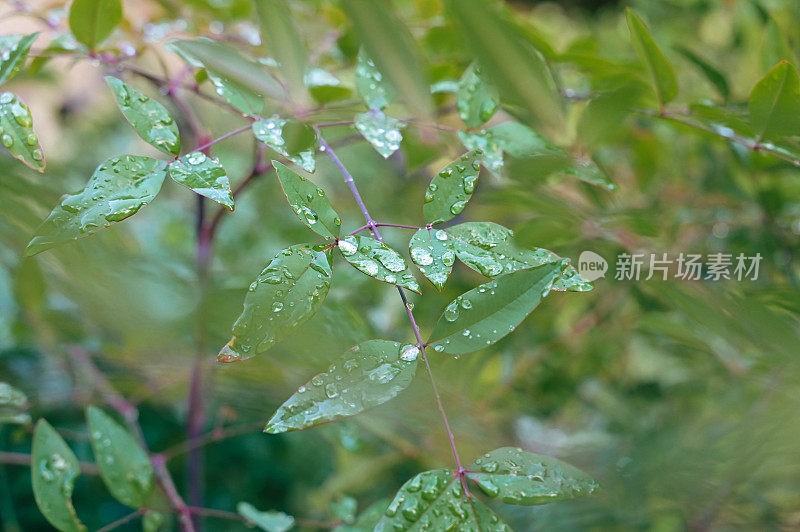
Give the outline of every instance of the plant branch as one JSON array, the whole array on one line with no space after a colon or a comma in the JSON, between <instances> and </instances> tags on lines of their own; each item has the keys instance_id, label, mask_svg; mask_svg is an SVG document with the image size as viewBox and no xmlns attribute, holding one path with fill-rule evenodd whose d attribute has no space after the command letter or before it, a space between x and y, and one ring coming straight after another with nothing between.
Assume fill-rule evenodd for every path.
<instances>
[{"instance_id":1,"label":"plant branch","mask_svg":"<svg viewBox=\"0 0 800 532\"><path fill-rule=\"evenodd\" d=\"M161 484L174 510L179 513L184 532L195 532L196 530L189 507L185 503L176 489L171 476L167 468L163 457L159 455L153 455L151 460L155 473Z\"/></svg>"},{"instance_id":2,"label":"plant branch","mask_svg":"<svg viewBox=\"0 0 800 532\"><path fill-rule=\"evenodd\" d=\"M409 229L418 230L421 228L414 226L404 225L384 223L375 223L374 226L379 227L391 227ZM372 227L369 223L349 233L349 235L354 235L364 230Z\"/></svg>"},{"instance_id":3,"label":"plant branch","mask_svg":"<svg viewBox=\"0 0 800 532\"><path fill-rule=\"evenodd\" d=\"M181 442L161 452L161 456L167 461L191 450L197 448L241 435L249 433L262 427L263 423L259 422L217 429L195 438Z\"/></svg>"},{"instance_id":4,"label":"plant branch","mask_svg":"<svg viewBox=\"0 0 800 532\"><path fill-rule=\"evenodd\" d=\"M123 525L144 514L145 512L142 508L134 512L127 515L97 530L97 532L108 532L117 528Z\"/></svg>"},{"instance_id":5,"label":"plant branch","mask_svg":"<svg viewBox=\"0 0 800 532\"><path fill-rule=\"evenodd\" d=\"M32 465L32 455L23 453L0 451L0 464L17 465L31 467ZM81 472L88 475L99 475L99 469L96 464L84 462L80 462L79 465Z\"/></svg>"}]
</instances>

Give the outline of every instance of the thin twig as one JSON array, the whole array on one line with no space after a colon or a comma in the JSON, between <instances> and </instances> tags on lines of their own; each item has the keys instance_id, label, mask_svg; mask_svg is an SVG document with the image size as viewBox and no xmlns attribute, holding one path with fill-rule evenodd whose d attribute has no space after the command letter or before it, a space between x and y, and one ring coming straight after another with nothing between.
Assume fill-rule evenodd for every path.
<instances>
[{"instance_id":1,"label":"thin twig","mask_svg":"<svg viewBox=\"0 0 800 532\"><path fill-rule=\"evenodd\" d=\"M115 521L97 530L96 532L108 532L121 526L144 514L146 510L140 509L134 512Z\"/></svg>"},{"instance_id":2,"label":"thin twig","mask_svg":"<svg viewBox=\"0 0 800 532\"><path fill-rule=\"evenodd\" d=\"M196 438L184 441L169 448L160 453L164 458L167 461L190 450L252 432L260 428L264 423L258 422L213 430Z\"/></svg>"},{"instance_id":3,"label":"thin twig","mask_svg":"<svg viewBox=\"0 0 800 532\"><path fill-rule=\"evenodd\" d=\"M183 528L184 532L195 532L196 529L192 520L192 514L175 487L173 480L167 468L163 457L159 455L152 455L151 460L156 475L159 479L164 491L170 502L174 510L178 512Z\"/></svg>"},{"instance_id":4,"label":"thin twig","mask_svg":"<svg viewBox=\"0 0 800 532\"><path fill-rule=\"evenodd\" d=\"M24 453L8 452L0 451L0 464L17 465L31 467L32 463L32 455ZM95 463L80 462L79 465L81 472L88 475L99 475L99 468Z\"/></svg>"}]
</instances>

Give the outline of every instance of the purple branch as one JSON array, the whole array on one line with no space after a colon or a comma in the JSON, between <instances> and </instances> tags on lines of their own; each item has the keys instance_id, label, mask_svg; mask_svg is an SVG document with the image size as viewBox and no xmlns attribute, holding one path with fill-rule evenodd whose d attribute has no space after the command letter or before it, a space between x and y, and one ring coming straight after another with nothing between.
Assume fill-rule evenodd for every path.
<instances>
[{"instance_id":1,"label":"purple branch","mask_svg":"<svg viewBox=\"0 0 800 532\"><path fill-rule=\"evenodd\" d=\"M226 134L220 137L210 141L198 147L194 151L204 151L218 143L248 130L252 128L249 124Z\"/></svg>"},{"instance_id":2,"label":"purple branch","mask_svg":"<svg viewBox=\"0 0 800 532\"><path fill-rule=\"evenodd\" d=\"M377 227L388 227L403 228L408 229L419 230L420 228L416 226L402 225L397 224L381 223L375 223L374 226ZM349 233L349 235L354 235L366 229L373 227L373 225L367 224Z\"/></svg>"}]
</instances>

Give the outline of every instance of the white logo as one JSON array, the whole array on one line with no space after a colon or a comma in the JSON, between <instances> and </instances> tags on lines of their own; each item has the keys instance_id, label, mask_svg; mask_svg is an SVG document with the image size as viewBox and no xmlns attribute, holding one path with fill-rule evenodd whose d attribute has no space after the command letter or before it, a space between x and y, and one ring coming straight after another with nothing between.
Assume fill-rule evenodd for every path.
<instances>
[{"instance_id":1,"label":"white logo","mask_svg":"<svg viewBox=\"0 0 800 532\"><path fill-rule=\"evenodd\" d=\"M584 251L579 255L578 266L578 272L583 278L589 281L594 281L602 277L604 277L608 269L608 264L606 260L598 254L591 251Z\"/></svg>"}]
</instances>

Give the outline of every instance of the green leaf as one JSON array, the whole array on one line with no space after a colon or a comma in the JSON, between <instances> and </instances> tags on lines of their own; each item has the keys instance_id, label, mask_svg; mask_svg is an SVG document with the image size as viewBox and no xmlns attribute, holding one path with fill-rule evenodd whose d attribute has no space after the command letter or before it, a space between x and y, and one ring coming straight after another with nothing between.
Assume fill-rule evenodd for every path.
<instances>
[{"instance_id":1,"label":"green leaf","mask_svg":"<svg viewBox=\"0 0 800 532\"><path fill-rule=\"evenodd\" d=\"M210 79L212 71L217 76L262 97L269 97L280 100L285 100L286 95L284 90L265 69L262 65L244 56L234 48L206 39L196 40L176 40L170 42L170 46L181 54L185 58L190 58L196 64L202 64L209 72Z\"/></svg>"},{"instance_id":2,"label":"green leaf","mask_svg":"<svg viewBox=\"0 0 800 532\"><path fill-rule=\"evenodd\" d=\"M300 220L313 231L327 239L337 239L340 233L341 219L330 203L323 190L277 161L272 161L284 193L290 205Z\"/></svg>"},{"instance_id":3,"label":"green leaf","mask_svg":"<svg viewBox=\"0 0 800 532\"><path fill-rule=\"evenodd\" d=\"M388 105L397 95L397 91L391 83L377 68L374 63L367 55L363 48L359 50L355 72L356 80L355 80L357 91L366 104L371 109L382 109Z\"/></svg>"},{"instance_id":4,"label":"green leaf","mask_svg":"<svg viewBox=\"0 0 800 532\"><path fill-rule=\"evenodd\" d=\"M576 468L557 459L528 452L518 448L504 447L490 452L475 461L468 469L466 476L476 482L484 493L490 497L499 499L506 503L520 505L538 505L577 497L599 492L599 486L595 480Z\"/></svg>"},{"instance_id":5,"label":"green leaf","mask_svg":"<svg viewBox=\"0 0 800 532\"><path fill-rule=\"evenodd\" d=\"M489 130L484 130L479 133L470 133L463 131L458 131L457 134L463 145L470 150L482 150L482 164L493 173L498 175L504 164L503 150L498 141L493 138Z\"/></svg>"},{"instance_id":6,"label":"green leaf","mask_svg":"<svg viewBox=\"0 0 800 532\"><path fill-rule=\"evenodd\" d=\"M143 140L164 152L173 155L178 155L180 151L180 139L177 125L162 104L150 98L113 76L106 76L106 80L113 92L122 113Z\"/></svg>"},{"instance_id":7,"label":"green leaf","mask_svg":"<svg viewBox=\"0 0 800 532\"><path fill-rule=\"evenodd\" d=\"M611 180L607 174L591 159L574 157L571 162L562 172L563 174L574 177L586 183L603 188L610 191L617 191L617 186Z\"/></svg>"},{"instance_id":8,"label":"green leaf","mask_svg":"<svg viewBox=\"0 0 800 532\"><path fill-rule=\"evenodd\" d=\"M796 70L790 63L784 61L776 65L762 78L758 82L752 90L749 97L748 106L752 125L759 139L778 139L785 136L800 136L800 79Z\"/></svg>"},{"instance_id":9,"label":"green leaf","mask_svg":"<svg viewBox=\"0 0 800 532\"><path fill-rule=\"evenodd\" d=\"M268 51L279 64L279 72L284 80L290 96L296 104L303 105L307 104L308 96L304 79L308 66L305 48L294 24L288 2L281 0L257 0L255 3L257 15L262 29L261 33L262 39Z\"/></svg>"},{"instance_id":10,"label":"green leaf","mask_svg":"<svg viewBox=\"0 0 800 532\"><path fill-rule=\"evenodd\" d=\"M492 7L490 2L480 1L446 0L449 16L463 37L466 46L477 59L491 81L506 101L516 107L514 112L520 113L526 121L538 121L551 128L563 127L563 105L556 84L544 59L514 24L503 18Z\"/></svg>"},{"instance_id":11,"label":"green leaf","mask_svg":"<svg viewBox=\"0 0 800 532\"><path fill-rule=\"evenodd\" d=\"M24 65L27 58L31 46L40 33L37 32L29 35L17 34L0 36L0 84L4 83L10 79L18 73Z\"/></svg>"},{"instance_id":12,"label":"green leaf","mask_svg":"<svg viewBox=\"0 0 800 532\"><path fill-rule=\"evenodd\" d=\"M154 471L147 453L143 450L126 429L98 408L88 407L86 413L91 445L104 483L114 497L122 503L135 508L144 507L153 491L154 483Z\"/></svg>"},{"instance_id":13,"label":"green leaf","mask_svg":"<svg viewBox=\"0 0 800 532\"><path fill-rule=\"evenodd\" d=\"M304 385L281 406L266 425L265 432L278 433L308 428L357 414L367 409L384 403L395 397L410 384L416 370L419 347L412 345L403 346L399 343L385 340L369 340L353 347L331 363L327 371L317 375Z\"/></svg>"},{"instance_id":14,"label":"green leaf","mask_svg":"<svg viewBox=\"0 0 800 532\"><path fill-rule=\"evenodd\" d=\"M512 531L495 513L474 497L465 497L461 483L453 471L446 470L432 470L419 474L404 484L386 510L384 516L375 528L375 532L399 532L407 530L510 532Z\"/></svg>"},{"instance_id":15,"label":"green leaf","mask_svg":"<svg viewBox=\"0 0 800 532\"><path fill-rule=\"evenodd\" d=\"M549 293L555 281L567 265L568 261L558 261L516 271L499 277L464 293L449 304L435 326L428 343L433 347L434 351L452 354L462 354L476 351L494 343L514 330L538 305L543 297Z\"/></svg>"},{"instance_id":16,"label":"green leaf","mask_svg":"<svg viewBox=\"0 0 800 532\"><path fill-rule=\"evenodd\" d=\"M449 164L433 178L427 189L424 200L423 211L426 223L430 224L448 221L462 212L473 193L480 170L480 161L482 153L479 149L468 152Z\"/></svg>"},{"instance_id":17,"label":"green leaf","mask_svg":"<svg viewBox=\"0 0 800 532\"><path fill-rule=\"evenodd\" d=\"M339 526L334 529L334 532L373 532L378 523L383 516L386 509L391 501L388 499L382 499L373 503L359 515L353 523Z\"/></svg>"},{"instance_id":18,"label":"green leaf","mask_svg":"<svg viewBox=\"0 0 800 532\"><path fill-rule=\"evenodd\" d=\"M121 22L123 14L121 0L73 0L69 12L69 27L76 39L93 50L110 35L116 26Z\"/></svg>"},{"instance_id":19,"label":"green leaf","mask_svg":"<svg viewBox=\"0 0 800 532\"><path fill-rule=\"evenodd\" d=\"M404 128L405 124L394 118L387 116L382 111L375 109L357 115L354 124L359 133L385 158L390 157L393 153L399 149L402 136L400 129Z\"/></svg>"},{"instance_id":20,"label":"green leaf","mask_svg":"<svg viewBox=\"0 0 800 532\"><path fill-rule=\"evenodd\" d=\"M355 514L357 510L358 504L357 500L354 498L343 494L339 499L330 503L330 508L332 516L337 520L343 522L352 522L355 518Z\"/></svg>"},{"instance_id":21,"label":"green leaf","mask_svg":"<svg viewBox=\"0 0 800 532\"><path fill-rule=\"evenodd\" d=\"M168 167L170 177L177 182L187 187L198 194L208 198L224 206L230 210L234 211L234 200L231 189L229 179L224 169L220 164L218 159L206 156L203 152L192 152L170 163Z\"/></svg>"},{"instance_id":22,"label":"green leaf","mask_svg":"<svg viewBox=\"0 0 800 532\"><path fill-rule=\"evenodd\" d=\"M431 106L428 82L426 78L424 66L416 42L407 29L391 10L391 4L369 0L343 0L342 5L354 30L369 57L380 71L404 98L409 108L416 114L429 115Z\"/></svg>"},{"instance_id":23,"label":"green leaf","mask_svg":"<svg viewBox=\"0 0 800 532\"><path fill-rule=\"evenodd\" d=\"M598 93L585 107L580 117L577 128L579 139L587 146L595 146L608 143L623 135L628 129L620 127L633 108L638 106L642 95L649 92L649 86L638 80L632 80L613 89Z\"/></svg>"},{"instance_id":24,"label":"green leaf","mask_svg":"<svg viewBox=\"0 0 800 532\"><path fill-rule=\"evenodd\" d=\"M251 285L245 298L243 311L233 326L233 337L217 356L219 362L231 362L250 358L262 352L291 334L298 326L306 322L319 310L330 288L332 277L331 267L326 253L309 245L304 244L293 246L283 250L270 261Z\"/></svg>"},{"instance_id":25,"label":"green leaf","mask_svg":"<svg viewBox=\"0 0 800 532\"><path fill-rule=\"evenodd\" d=\"M627 21L633 45L640 58L645 64L650 75L658 98L662 106L674 99L678 91L678 81L672 66L667 58L658 46L641 18L632 9L626 8Z\"/></svg>"},{"instance_id":26,"label":"green leaf","mask_svg":"<svg viewBox=\"0 0 800 532\"><path fill-rule=\"evenodd\" d=\"M252 129L256 138L267 145L275 151L284 156L307 171L313 173L315 169L315 155L317 144L317 137L312 127L305 123L275 117L257 121L252 124Z\"/></svg>"},{"instance_id":27,"label":"green leaf","mask_svg":"<svg viewBox=\"0 0 800 532\"><path fill-rule=\"evenodd\" d=\"M38 507L49 523L62 532L84 532L88 529L80 521L72 504L72 494L75 481L80 473L78 459L61 437L49 423L42 419L37 423L33 438L32 464L31 469L34 496Z\"/></svg>"},{"instance_id":28,"label":"green leaf","mask_svg":"<svg viewBox=\"0 0 800 532\"><path fill-rule=\"evenodd\" d=\"M534 164L544 165L550 170L562 168L567 164L569 157L562 149L554 145L532 129L518 122L508 121L475 134L461 132L457 134L466 148L473 149L479 148L483 150L483 165L496 174L504 165L503 153L507 153L516 158L533 160Z\"/></svg>"},{"instance_id":29,"label":"green leaf","mask_svg":"<svg viewBox=\"0 0 800 532\"><path fill-rule=\"evenodd\" d=\"M26 395L22 392L9 384L4 382L0 382L0 425L5 423L26 425L31 422L30 415L22 411L26 406L28 401Z\"/></svg>"},{"instance_id":30,"label":"green leaf","mask_svg":"<svg viewBox=\"0 0 800 532\"><path fill-rule=\"evenodd\" d=\"M11 155L33 169L42 173L45 169L45 161L38 137L32 127L32 117L29 109L19 97L10 92L3 92L0 96L0 142L8 151Z\"/></svg>"},{"instance_id":31,"label":"green leaf","mask_svg":"<svg viewBox=\"0 0 800 532\"><path fill-rule=\"evenodd\" d=\"M423 274L441 292L451 273L455 258L454 247L454 239L449 236L445 230L428 228L421 228L412 237L409 244L409 251L412 260Z\"/></svg>"},{"instance_id":32,"label":"green leaf","mask_svg":"<svg viewBox=\"0 0 800 532\"><path fill-rule=\"evenodd\" d=\"M764 39L761 51L762 60L761 63L764 69L772 68L776 64L781 61L787 61L793 64L796 62L796 57L783 31L780 26L774 18L770 17L766 25L766 29L764 32Z\"/></svg>"},{"instance_id":33,"label":"green leaf","mask_svg":"<svg viewBox=\"0 0 800 532\"><path fill-rule=\"evenodd\" d=\"M461 120L470 128L477 127L486 122L493 116L500 104L498 90L484 77L478 62L474 61L466 70L459 81L457 95L457 107Z\"/></svg>"},{"instance_id":34,"label":"green leaf","mask_svg":"<svg viewBox=\"0 0 800 532\"><path fill-rule=\"evenodd\" d=\"M164 162L147 157L130 155L123 155L108 160L98 167L84 189L78 193L66 195L42 224L26 249L27 255L33 255L61 243L86 237L131 216L155 198L160 190L166 175L166 166Z\"/></svg>"},{"instance_id":35,"label":"green leaf","mask_svg":"<svg viewBox=\"0 0 800 532\"><path fill-rule=\"evenodd\" d=\"M421 293L419 285L407 266L405 260L399 253L378 240L360 235L351 235L340 240L338 244L339 249L346 260L357 269L367 275L380 281L406 288L417 293Z\"/></svg>"},{"instance_id":36,"label":"green leaf","mask_svg":"<svg viewBox=\"0 0 800 532\"><path fill-rule=\"evenodd\" d=\"M161 530L166 520L165 514L161 512L149 510L142 516L142 526L143 532L157 532Z\"/></svg>"},{"instance_id":37,"label":"green leaf","mask_svg":"<svg viewBox=\"0 0 800 532\"><path fill-rule=\"evenodd\" d=\"M714 87L723 99L727 101L730 95L730 89L725 75L719 70L693 51L685 47L678 47L677 51L700 70Z\"/></svg>"},{"instance_id":38,"label":"green leaf","mask_svg":"<svg viewBox=\"0 0 800 532\"><path fill-rule=\"evenodd\" d=\"M285 532L291 529L294 525L294 517L282 512L274 511L260 511L252 505L246 502L240 502L237 506L238 513L244 517L249 524L267 532Z\"/></svg>"}]
</instances>

